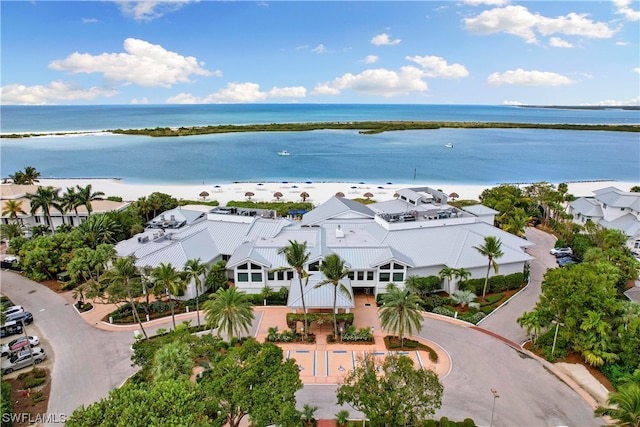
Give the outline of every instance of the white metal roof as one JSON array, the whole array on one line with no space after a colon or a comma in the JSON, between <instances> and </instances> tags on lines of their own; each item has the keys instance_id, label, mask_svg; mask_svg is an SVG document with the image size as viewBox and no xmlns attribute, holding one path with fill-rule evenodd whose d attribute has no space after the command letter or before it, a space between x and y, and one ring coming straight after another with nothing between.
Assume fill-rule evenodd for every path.
<instances>
[{"instance_id":1,"label":"white metal roof","mask_svg":"<svg viewBox=\"0 0 640 427\"><path fill-rule=\"evenodd\" d=\"M334 302L333 298L334 286L330 283L317 287L315 286L327 278L320 272L309 275L307 284L303 278L303 289L306 309L315 308L333 308ZM336 308L346 309L355 307L352 289L349 278L345 278L339 282L348 290L348 296L338 290L336 297ZM293 308L302 308L302 300L297 276L292 279L288 299L287 306Z\"/></svg>"}]
</instances>

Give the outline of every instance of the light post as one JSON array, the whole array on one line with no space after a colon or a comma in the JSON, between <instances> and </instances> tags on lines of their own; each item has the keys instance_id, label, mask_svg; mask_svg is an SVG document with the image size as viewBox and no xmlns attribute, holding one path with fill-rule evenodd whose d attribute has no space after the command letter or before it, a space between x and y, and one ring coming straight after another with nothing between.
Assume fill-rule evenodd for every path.
<instances>
[{"instance_id":1,"label":"light post","mask_svg":"<svg viewBox=\"0 0 640 427\"><path fill-rule=\"evenodd\" d=\"M557 338L559 326L564 326L564 324L555 320L554 320L551 322L556 324L556 330L555 330L553 342L552 347L551 357L553 358L554 356Z\"/></svg>"},{"instance_id":2,"label":"light post","mask_svg":"<svg viewBox=\"0 0 640 427\"><path fill-rule=\"evenodd\" d=\"M493 427L493 423L494 413L495 409L496 399L500 397L497 391L497 390L492 388L491 391L491 392L493 395L493 402L491 416L490 423L490 427Z\"/></svg>"},{"instance_id":3,"label":"light post","mask_svg":"<svg viewBox=\"0 0 640 427\"><path fill-rule=\"evenodd\" d=\"M340 340L342 343L343 331L343 327L341 326L339 328L340 336Z\"/></svg>"}]
</instances>

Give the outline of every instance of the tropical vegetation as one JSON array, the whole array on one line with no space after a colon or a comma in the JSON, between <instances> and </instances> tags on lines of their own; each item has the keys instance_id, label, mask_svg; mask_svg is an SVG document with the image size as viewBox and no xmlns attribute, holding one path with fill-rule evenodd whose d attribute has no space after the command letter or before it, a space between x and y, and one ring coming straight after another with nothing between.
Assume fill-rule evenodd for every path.
<instances>
[{"instance_id":1,"label":"tropical vegetation","mask_svg":"<svg viewBox=\"0 0 640 427\"><path fill-rule=\"evenodd\" d=\"M307 318L307 310L304 295L304 289L308 280L308 274L304 268L308 261L311 253L307 251L307 245L306 241L301 243L294 240L289 240L289 245L281 248L278 251L279 254L284 254L290 267L287 269L293 269L297 274L304 317L303 336L306 341L309 326Z\"/></svg>"},{"instance_id":2,"label":"tropical vegetation","mask_svg":"<svg viewBox=\"0 0 640 427\"><path fill-rule=\"evenodd\" d=\"M413 334L413 331L420 332L422 329L422 318L420 304L420 298L408 289L400 289L394 284L390 284L387 288L387 292L381 297L382 305L379 309L380 319L382 327L392 332L397 334L403 346L404 338L405 333Z\"/></svg>"}]
</instances>

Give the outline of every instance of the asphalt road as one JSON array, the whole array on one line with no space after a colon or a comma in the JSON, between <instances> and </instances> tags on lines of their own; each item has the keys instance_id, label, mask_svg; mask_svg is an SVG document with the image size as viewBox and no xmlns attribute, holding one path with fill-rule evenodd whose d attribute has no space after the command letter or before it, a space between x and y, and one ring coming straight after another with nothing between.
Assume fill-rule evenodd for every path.
<instances>
[{"instance_id":1,"label":"asphalt road","mask_svg":"<svg viewBox=\"0 0 640 427\"><path fill-rule=\"evenodd\" d=\"M526 311L531 311L535 306L541 293L541 284L547 268L557 268L556 258L548 252L555 246L556 237L531 227L526 230L526 238L536 245L526 250L534 258L531 262L530 279L529 285L507 303L480 322L478 326L493 332L518 344L524 343L528 338L526 331L517 323L517 319Z\"/></svg>"}]
</instances>

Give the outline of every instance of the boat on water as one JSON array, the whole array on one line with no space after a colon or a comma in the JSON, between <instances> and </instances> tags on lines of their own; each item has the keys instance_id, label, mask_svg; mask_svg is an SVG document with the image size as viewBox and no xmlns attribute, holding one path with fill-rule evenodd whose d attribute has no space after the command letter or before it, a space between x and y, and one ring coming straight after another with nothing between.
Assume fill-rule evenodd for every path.
<instances>
[{"instance_id":1,"label":"boat on water","mask_svg":"<svg viewBox=\"0 0 640 427\"><path fill-rule=\"evenodd\" d=\"M453 148L453 144L452 143L448 143L444 145L446 146L444 147L449 148Z\"/></svg>"},{"instance_id":2,"label":"boat on water","mask_svg":"<svg viewBox=\"0 0 640 427\"><path fill-rule=\"evenodd\" d=\"M288 156L292 154L286 150L281 150L283 151L279 151L278 154L280 156Z\"/></svg>"}]
</instances>

